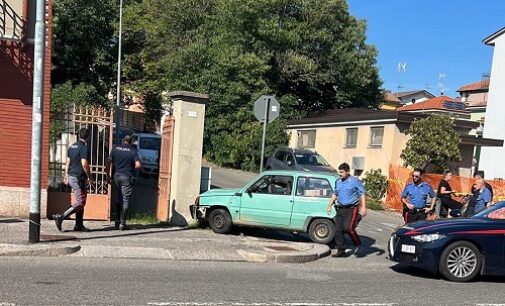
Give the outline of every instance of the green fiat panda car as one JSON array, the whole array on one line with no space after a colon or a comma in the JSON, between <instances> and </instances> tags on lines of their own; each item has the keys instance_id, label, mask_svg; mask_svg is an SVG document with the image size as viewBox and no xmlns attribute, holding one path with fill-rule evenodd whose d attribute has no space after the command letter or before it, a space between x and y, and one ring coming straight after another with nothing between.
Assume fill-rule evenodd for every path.
<instances>
[{"instance_id":1,"label":"green fiat panda car","mask_svg":"<svg viewBox=\"0 0 505 306\"><path fill-rule=\"evenodd\" d=\"M201 194L189 208L194 219L207 221L214 232L223 234L230 232L232 226L246 226L277 229L300 232L307 232L315 243L327 244L333 239L335 231L334 221L335 213L327 214L327 208L337 177L337 173L325 173L298 171L267 171L264 172L240 189L214 189Z\"/></svg>"}]
</instances>

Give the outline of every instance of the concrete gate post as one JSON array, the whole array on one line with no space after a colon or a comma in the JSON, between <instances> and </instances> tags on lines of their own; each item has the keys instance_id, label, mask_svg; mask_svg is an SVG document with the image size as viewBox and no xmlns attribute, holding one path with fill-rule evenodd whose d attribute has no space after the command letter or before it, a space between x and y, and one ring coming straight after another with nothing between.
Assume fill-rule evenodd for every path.
<instances>
[{"instance_id":1,"label":"concrete gate post","mask_svg":"<svg viewBox=\"0 0 505 306\"><path fill-rule=\"evenodd\" d=\"M199 195L201 174L203 143L203 137L205 113L205 105L209 95L183 91L175 91L168 94L172 100L173 104L173 116L175 124L174 131L172 163L172 170L170 196L170 206L171 214L170 223L175 225L186 226L191 220L191 215L189 209L189 205L194 203L195 198Z\"/></svg>"}]
</instances>

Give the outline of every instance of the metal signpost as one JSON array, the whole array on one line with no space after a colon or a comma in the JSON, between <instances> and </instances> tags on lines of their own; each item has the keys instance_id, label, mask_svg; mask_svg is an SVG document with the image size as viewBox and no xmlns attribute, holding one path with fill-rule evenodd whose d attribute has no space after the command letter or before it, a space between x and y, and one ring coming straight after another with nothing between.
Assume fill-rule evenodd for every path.
<instances>
[{"instance_id":1,"label":"metal signpost","mask_svg":"<svg viewBox=\"0 0 505 306\"><path fill-rule=\"evenodd\" d=\"M36 0L36 16L35 31L34 54L33 91L32 120L31 169L30 190L29 230L29 243L37 243L40 239L40 229L41 175L42 122L43 110L44 71L45 63L44 59L45 51L45 0Z\"/></svg>"},{"instance_id":2,"label":"metal signpost","mask_svg":"<svg viewBox=\"0 0 505 306\"><path fill-rule=\"evenodd\" d=\"M263 129L262 144L260 164L260 172L264 171L263 170L263 164L265 144L266 132L266 125L276 119L279 115L280 109L280 105L274 96L268 95L264 95L255 101L254 106L254 114L257 119L261 122L263 122Z\"/></svg>"}]
</instances>

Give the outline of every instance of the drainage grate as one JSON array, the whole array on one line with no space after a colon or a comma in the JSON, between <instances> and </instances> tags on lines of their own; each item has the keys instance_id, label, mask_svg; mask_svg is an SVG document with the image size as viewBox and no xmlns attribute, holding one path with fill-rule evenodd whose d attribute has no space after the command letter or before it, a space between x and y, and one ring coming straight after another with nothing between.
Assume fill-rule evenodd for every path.
<instances>
[{"instance_id":1,"label":"drainage grate","mask_svg":"<svg viewBox=\"0 0 505 306\"><path fill-rule=\"evenodd\" d=\"M276 251L299 251L296 249L291 247L285 246L267 246L264 248L270 249Z\"/></svg>"}]
</instances>

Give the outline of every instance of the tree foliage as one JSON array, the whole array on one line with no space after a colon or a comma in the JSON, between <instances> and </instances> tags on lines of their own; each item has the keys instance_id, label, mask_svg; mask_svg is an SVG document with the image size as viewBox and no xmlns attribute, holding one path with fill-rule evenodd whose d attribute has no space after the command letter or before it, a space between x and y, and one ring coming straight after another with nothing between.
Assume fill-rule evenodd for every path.
<instances>
[{"instance_id":1,"label":"tree foliage","mask_svg":"<svg viewBox=\"0 0 505 306\"><path fill-rule=\"evenodd\" d=\"M372 169L365 173L365 177L363 180L366 191L367 196L374 200L379 201L385 196L387 191L388 185L388 181L386 176L382 174L381 169Z\"/></svg>"},{"instance_id":2,"label":"tree foliage","mask_svg":"<svg viewBox=\"0 0 505 306\"><path fill-rule=\"evenodd\" d=\"M117 45L114 34L116 21L118 17L118 3L114 0L55 0L54 4L52 70L52 81L53 85L63 84L70 81L73 85L84 84L84 86L92 86L99 95L94 103L102 104L106 103L106 96L113 87L117 56Z\"/></svg>"},{"instance_id":3,"label":"tree foliage","mask_svg":"<svg viewBox=\"0 0 505 306\"><path fill-rule=\"evenodd\" d=\"M405 166L412 166L410 167L425 169L428 165L432 164L439 168L446 168L449 162L456 162L461 160L459 146L460 139L458 134L454 127L452 119L446 115L431 115L429 117L415 121L405 133L411 136L401 154Z\"/></svg>"},{"instance_id":4,"label":"tree foliage","mask_svg":"<svg viewBox=\"0 0 505 306\"><path fill-rule=\"evenodd\" d=\"M365 43L365 22L350 15L345 0L125 0L123 24L123 62L122 79L125 101L132 100L133 96L140 97L149 116L159 118L162 103L166 92L173 90L186 90L211 94L206 113L204 148L206 157L217 164L252 170L258 168L260 161L261 125L254 117L252 111L254 101L263 94L275 94L281 105L281 117L268 126L266 154L271 153L276 146L288 144L288 136L285 132L286 120L306 116L309 112L348 107L378 107L382 101L381 85L376 64L377 49ZM99 104L106 104L106 94L114 92L117 49L118 2L113 0L54 0L54 23L53 82L58 98L67 93L71 98L83 93L85 103L93 103L88 99L91 92Z\"/></svg>"},{"instance_id":5,"label":"tree foliage","mask_svg":"<svg viewBox=\"0 0 505 306\"><path fill-rule=\"evenodd\" d=\"M288 138L284 130L286 120L305 116L308 112L349 107L377 107L382 100L376 60L377 50L365 43L365 22L350 16L345 0L144 0L137 4L131 5L125 10L125 47L125 80L135 91L150 90L158 91L183 90L210 93L210 100L207 105L204 141L206 158L223 165L252 169L259 167L259 154L261 138L261 125L254 117L252 111L254 101L263 94L274 94L281 103L281 117L268 127L267 154L276 146L287 143Z\"/></svg>"}]
</instances>

